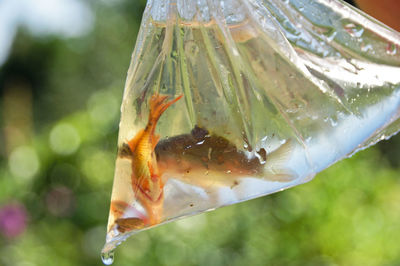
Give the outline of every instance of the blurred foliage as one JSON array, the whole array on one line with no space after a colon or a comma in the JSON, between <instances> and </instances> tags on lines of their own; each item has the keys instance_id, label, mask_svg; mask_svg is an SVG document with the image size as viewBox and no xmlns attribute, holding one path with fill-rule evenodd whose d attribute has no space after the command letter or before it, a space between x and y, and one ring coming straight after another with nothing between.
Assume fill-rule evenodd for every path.
<instances>
[{"instance_id":1,"label":"blurred foliage","mask_svg":"<svg viewBox=\"0 0 400 266\"><path fill-rule=\"evenodd\" d=\"M94 29L89 35L76 39L67 39L56 36L46 37L34 37L22 27L17 36L9 59L0 69L1 142L0 183L0 265L100 265L100 248L104 242L116 150L119 110L123 86L145 1L120 1L107 5L106 1L90 2L96 18ZM363 265L400 265L400 178L400 137L395 137L390 140L371 148L337 164L317 176L312 182L286 191L175 222L136 235L117 248L115 265Z\"/></svg>"}]
</instances>

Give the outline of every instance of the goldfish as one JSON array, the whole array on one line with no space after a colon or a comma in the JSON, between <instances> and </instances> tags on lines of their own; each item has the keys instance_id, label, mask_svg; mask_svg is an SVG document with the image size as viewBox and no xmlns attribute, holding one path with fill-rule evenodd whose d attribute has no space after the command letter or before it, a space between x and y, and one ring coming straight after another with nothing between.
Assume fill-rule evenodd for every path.
<instances>
[{"instance_id":1,"label":"goldfish","mask_svg":"<svg viewBox=\"0 0 400 266\"><path fill-rule=\"evenodd\" d=\"M155 132L157 123L164 111L178 100L182 98L182 95L170 101L166 101L169 96L156 94L151 97L149 104L150 107L148 121L146 127L142 129L130 140L126 143L125 148L130 156L132 169L131 180L132 189L136 199L144 209L146 211L146 215L131 208L128 203L121 201L111 201L111 211L116 218L115 221L120 232L130 231L133 228L138 228L150 225L154 225L160 223L161 219L164 197L163 191L164 183L158 168L154 150L160 138ZM136 218L121 218L126 210L135 211Z\"/></svg>"}]
</instances>

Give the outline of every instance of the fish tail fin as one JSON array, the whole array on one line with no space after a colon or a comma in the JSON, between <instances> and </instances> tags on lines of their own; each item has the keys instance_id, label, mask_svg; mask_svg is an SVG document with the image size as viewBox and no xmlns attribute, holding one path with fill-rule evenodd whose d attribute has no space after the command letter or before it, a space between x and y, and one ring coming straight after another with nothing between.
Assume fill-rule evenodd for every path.
<instances>
[{"instance_id":1,"label":"fish tail fin","mask_svg":"<svg viewBox=\"0 0 400 266\"><path fill-rule=\"evenodd\" d=\"M267 160L265 165L263 174L264 178L270 181L288 182L292 181L297 178L297 175L291 170L287 168L287 164L290 159L292 153L294 148L293 142L292 140L288 140L278 148L272 152L267 156Z\"/></svg>"},{"instance_id":2,"label":"fish tail fin","mask_svg":"<svg viewBox=\"0 0 400 266\"><path fill-rule=\"evenodd\" d=\"M167 95L162 95L156 94L151 97L150 102L150 104L149 125L150 123L154 128L158 120L164 111L169 107L180 99L181 99L183 95L181 95L171 101L165 102L168 97Z\"/></svg>"}]
</instances>

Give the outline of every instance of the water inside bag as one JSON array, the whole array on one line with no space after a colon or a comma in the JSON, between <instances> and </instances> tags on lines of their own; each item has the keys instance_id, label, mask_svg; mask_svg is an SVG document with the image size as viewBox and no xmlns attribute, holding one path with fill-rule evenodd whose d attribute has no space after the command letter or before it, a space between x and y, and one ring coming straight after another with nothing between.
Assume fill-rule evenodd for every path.
<instances>
[{"instance_id":1,"label":"water inside bag","mask_svg":"<svg viewBox=\"0 0 400 266\"><path fill-rule=\"evenodd\" d=\"M308 181L317 173L337 161L396 133L400 127L400 34L340 1L278 0L271 1L251 0L247 1L235 0L154 0L148 2L128 73L122 106L117 158L107 231L107 237L103 252L105 262L112 263L111 251L130 235L159 224L279 191Z\"/></svg>"}]
</instances>

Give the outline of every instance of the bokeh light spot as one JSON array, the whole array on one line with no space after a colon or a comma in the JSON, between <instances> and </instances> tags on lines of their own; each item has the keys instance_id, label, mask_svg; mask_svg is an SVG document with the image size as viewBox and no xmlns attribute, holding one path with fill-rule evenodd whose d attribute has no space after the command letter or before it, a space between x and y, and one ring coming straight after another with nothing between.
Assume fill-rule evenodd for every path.
<instances>
[{"instance_id":1,"label":"bokeh light spot","mask_svg":"<svg viewBox=\"0 0 400 266\"><path fill-rule=\"evenodd\" d=\"M12 204L5 205L0 208L0 232L8 238L14 238L18 236L23 233L26 227L27 217L26 209L22 204L18 203L10 203Z\"/></svg>"},{"instance_id":2,"label":"bokeh light spot","mask_svg":"<svg viewBox=\"0 0 400 266\"><path fill-rule=\"evenodd\" d=\"M20 146L14 150L11 154L9 158L9 168L12 174L15 176L26 180L31 178L38 172L40 165L39 159L37 154L35 150L31 147L27 146Z\"/></svg>"},{"instance_id":3,"label":"bokeh light spot","mask_svg":"<svg viewBox=\"0 0 400 266\"><path fill-rule=\"evenodd\" d=\"M88 109L90 117L93 123L98 126L105 127L110 126L113 122L117 121L117 116L119 112L119 103L114 94L110 91L99 91L91 96L88 102Z\"/></svg>"},{"instance_id":4,"label":"bokeh light spot","mask_svg":"<svg viewBox=\"0 0 400 266\"><path fill-rule=\"evenodd\" d=\"M54 188L46 194L46 202L47 208L52 215L62 217L68 216L72 213L74 206L74 201L73 192L68 188L64 186L60 186Z\"/></svg>"},{"instance_id":5,"label":"bokeh light spot","mask_svg":"<svg viewBox=\"0 0 400 266\"><path fill-rule=\"evenodd\" d=\"M77 131L74 127L69 124L64 123L60 123L53 128L50 133L50 144L51 148L55 153L63 155L69 155L75 152L79 148L81 140L79 135Z\"/></svg>"},{"instance_id":6,"label":"bokeh light spot","mask_svg":"<svg viewBox=\"0 0 400 266\"><path fill-rule=\"evenodd\" d=\"M103 184L111 180L113 175L114 168L114 157L108 152L103 151L94 149L90 149L85 154L83 161L82 170L86 177L90 180L92 184L96 185Z\"/></svg>"}]
</instances>

